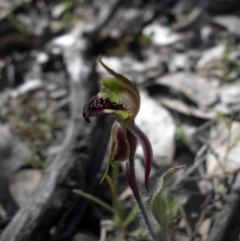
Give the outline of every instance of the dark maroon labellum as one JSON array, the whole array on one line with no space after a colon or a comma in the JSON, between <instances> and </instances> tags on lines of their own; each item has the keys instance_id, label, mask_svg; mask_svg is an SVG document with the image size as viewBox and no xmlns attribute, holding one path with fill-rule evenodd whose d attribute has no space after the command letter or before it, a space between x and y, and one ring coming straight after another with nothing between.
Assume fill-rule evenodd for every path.
<instances>
[{"instance_id":1,"label":"dark maroon labellum","mask_svg":"<svg viewBox=\"0 0 240 241\"><path fill-rule=\"evenodd\" d=\"M127 108L123 103L119 102L120 103L112 102L111 102L109 98L104 99L97 96L95 96L84 106L83 111L83 116L86 122L90 123L90 121L89 117L92 116L102 115L106 113L103 111L107 109L112 110L126 110Z\"/></svg>"}]
</instances>

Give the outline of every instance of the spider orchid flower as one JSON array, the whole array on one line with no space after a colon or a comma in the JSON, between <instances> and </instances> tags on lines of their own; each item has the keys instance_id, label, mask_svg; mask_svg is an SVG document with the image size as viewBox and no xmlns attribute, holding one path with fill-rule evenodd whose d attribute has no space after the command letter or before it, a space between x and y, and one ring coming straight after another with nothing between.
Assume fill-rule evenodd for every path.
<instances>
[{"instance_id":1,"label":"spider orchid flower","mask_svg":"<svg viewBox=\"0 0 240 241\"><path fill-rule=\"evenodd\" d=\"M86 121L90 123L89 117L94 116L108 114L112 114L116 119L112 126L110 141L110 150L107 168L102 179L103 180L108 171L110 165L115 162L121 162L129 159L129 162L126 167L126 175L129 183L133 188L136 183L134 168L134 164L130 165L134 160L134 156L136 148L136 142L139 141L142 146L145 160L145 184L147 192L148 190L148 182L151 170L152 162L152 148L149 140L147 137L134 122L134 120L140 109L140 97L139 92L135 85L132 82L122 75L115 72L102 62L100 57L99 61L106 71L115 78L101 80L102 86L99 93L95 96L84 106L83 115Z\"/></svg>"}]
</instances>

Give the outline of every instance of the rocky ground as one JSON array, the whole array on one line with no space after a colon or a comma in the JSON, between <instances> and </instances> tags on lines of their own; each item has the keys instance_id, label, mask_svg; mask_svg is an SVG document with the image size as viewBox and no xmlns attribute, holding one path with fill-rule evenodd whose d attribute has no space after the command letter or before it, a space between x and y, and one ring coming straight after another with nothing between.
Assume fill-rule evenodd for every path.
<instances>
[{"instance_id":1,"label":"rocky ground","mask_svg":"<svg viewBox=\"0 0 240 241\"><path fill-rule=\"evenodd\" d=\"M82 114L83 105L99 90L99 79L109 76L96 60L101 53L104 62L114 70L126 76L136 84L141 94L141 109L136 122L147 135L152 143L154 154L154 162L151 176L149 198L153 195L159 178L168 168L184 164L188 166L172 178L166 188L173 209L177 210L169 228L171 241L238 241L240 236L240 163L239 159L240 147L240 2L211 0L198 1L180 0L145 1L95 0L31 1L17 0L13 1L1 0L0 5L0 179L0 241L30 241L134 240L149 240L137 212L132 217L124 232L116 225L112 214L94 202L72 193L72 189L80 189L113 206L108 183L98 184L106 167L107 149L112 120L111 116L92 118L92 124L85 123ZM125 181L124 163L119 166L117 199L121 202L124 212L130 213L135 205L130 190ZM144 196L143 182L144 162L141 147L136 151L137 177Z\"/></svg>"}]
</instances>

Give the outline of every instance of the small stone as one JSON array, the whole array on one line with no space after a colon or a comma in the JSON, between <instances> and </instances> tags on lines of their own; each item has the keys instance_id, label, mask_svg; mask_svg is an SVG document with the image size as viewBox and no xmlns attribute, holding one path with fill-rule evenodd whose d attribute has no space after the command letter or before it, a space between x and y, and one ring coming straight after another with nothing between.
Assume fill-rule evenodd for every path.
<instances>
[{"instance_id":1,"label":"small stone","mask_svg":"<svg viewBox=\"0 0 240 241\"><path fill-rule=\"evenodd\" d=\"M52 91L49 95L49 97L53 99L59 99L65 97L67 94L67 90L65 89L58 89L60 90Z\"/></svg>"},{"instance_id":2,"label":"small stone","mask_svg":"<svg viewBox=\"0 0 240 241\"><path fill-rule=\"evenodd\" d=\"M220 88L218 92L220 100L225 104L233 104L240 103L240 85L238 84L232 84L230 85L225 85L221 87Z\"/></svg>"},{"instance_id":3,"label":"small stone","mask_svg":"<svg viewBox=\"0 0 240 241\"><path fill-rule=\"evenodd\" d=\"M55 91L57 88L58 90L58 85L54 83L49 83L46 85L46 89L48 92Z\"/></svg>"},{"instance_id":4,"label":"small stone","mask_svg":"<svg viewBox=\"0 0 240 241\"><path fill-rule=\"evenodd\" d=\"M210 227L210 226L212 222L211 218L208 218L204 220L199 229L199 233L201 234L202 238L201 240L203 241L207 240L208 234Z\"/></svg>"},{"instance_id":5,"label":"small stone","mask_svg":"<svg viewBox=\"0 0 240 241\"><path fill-rule=\"evenodd\" d=\"M34 169L30 170L23 170L18 172L14 177L14 179L10 186L10 191L16 203L20 206L22 206L27 200L29 196L35 188L42 176L42 172L39 170Z\"/></svg>"}]
</instances>

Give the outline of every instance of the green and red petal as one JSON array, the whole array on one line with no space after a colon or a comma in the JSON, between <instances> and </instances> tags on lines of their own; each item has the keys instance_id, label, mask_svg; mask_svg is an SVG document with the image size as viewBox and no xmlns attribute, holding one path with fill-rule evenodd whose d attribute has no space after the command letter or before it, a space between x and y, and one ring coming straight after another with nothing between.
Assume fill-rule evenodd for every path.
<instances>
[{"instance_id":1,"label":"green and red petal","mask_svg":"<svg viewBox=\"0 0 240 241\"><path fill-rule=\"evenodd\" d=\"M121 162L126 160L129 158L130 148L126 133L127 130L123 127L116 121L115 121L112 126L111 134L110 139L110 146L108 162L106 170L103 177L101 181L104 179L108 171L110 165L114 162Z\"/></svg>"},{"instance_id":2,"label":"green and red petal","mask_svg":"<svg viewBox=\"0 0 240 241\"><path fill-rule=\"evenodd\" d=\"M110 146L110 164L112 164L114 162L119 162L127 160L129 156L130 150L129 143L126 134L126 129L123 127L116 121L113 123L111 136L110 143L111 146L111 143L114 143L114 147Z\"/></svg>"}]
</instances>

